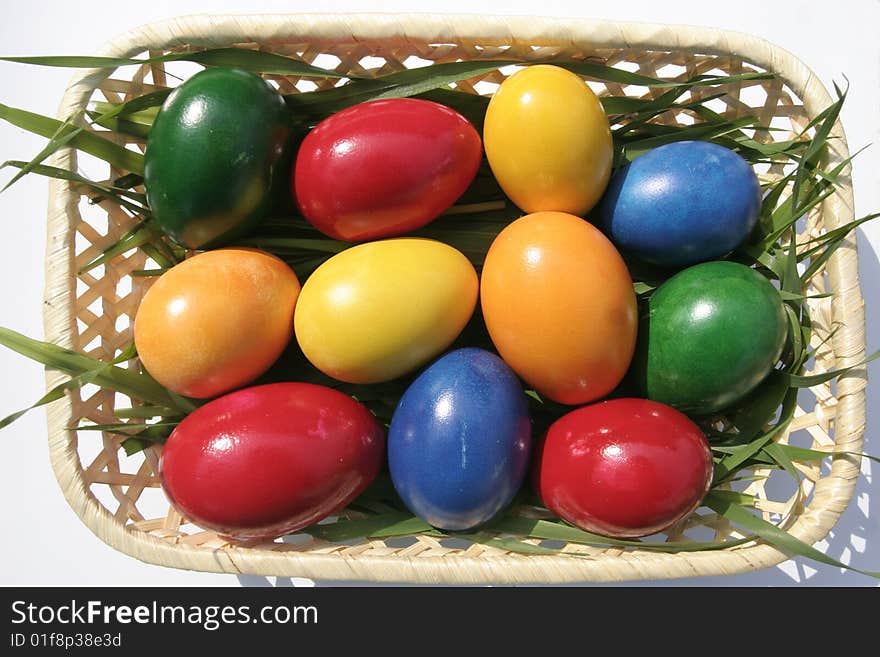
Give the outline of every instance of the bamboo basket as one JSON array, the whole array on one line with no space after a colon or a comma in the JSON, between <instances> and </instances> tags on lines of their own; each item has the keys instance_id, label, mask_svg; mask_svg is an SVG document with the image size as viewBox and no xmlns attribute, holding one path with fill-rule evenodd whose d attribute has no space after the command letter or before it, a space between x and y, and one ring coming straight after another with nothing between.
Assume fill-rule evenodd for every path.
<instances>
[{"instance_id":1,"label":"bamboo basket","mask_svg":"<svg viewBox=\"0 0 880 657\"><path fill-rule=\"evenodd\" d=\"M714 551L667 553L592 548L570 544L562 548L580 555L525 555L483 545L425 537L328 543L300 534L277 541L234 546L185 522L165 501L156 476L160 447L126 458L115 435L71 430L82 417L98 423L111 422L114 405L131 403L114 392L87 386L48 407L50 458L63 494L82 521L107 544L145 562L201 571L330 579L459 584L613 581L734 574L771 567L787 559L789 555L759 542ZM660 78L681 79L710 72L734 74L767 69L779 77L728 85L721 110L733 116L754 112L764 124L786 128L766 138L788 139L833 100L808 68L789 53L756 37L714 29L537 18L430 15L318 15L193 16L143 26L110 42L102 55L128 57L192 48L236 46L272 50L348 74L382 74L429 62L509 58L536 59L601 57L606 63ZM44 313L46 340L107 359L131 340L131 324L144 289L144 279L131 277L132 270L145 268L146 255L136 250L82 276L75 273L132 226L132 219L111 204L89 209L70 181L52 180L48 215L47 282ZM796 464L805 476L798 491L779 491L772 477L752 482L747 490L758 498L762 515L811 545L825 537L851 499L859 471L859 459L839 453L823 464ZM832 340L818 349L814 372L861 363L865 354L863 303L859 287L854 233L809 283L807 293L834 292L830 298L809 300L817 345L838 325ZM832 384L819 385L801 397L794 422L780 439L828 451L860 451L865 423L865 371L859 367ZM63 97L58 117L65 119L91 101L120 101L176 82L162 64L136 68L85 71L75 77ZM840 191L809 216L799 234L802 241L853 219L851 183L844 177ZM723 541L740 535L725 520L703 508L661 538ZM457 84L460 90L489 94L505 77L498 71ZM829 165L849 157L842 127L838 122L829 141ZM598 93L645 96L651 90L590 81ZM285 94L315 87L296 78L269 75ZM55 154L52 165L77 170L77 154L68 148ZM685 113L661 117L668 123L692 121ZM144 145L120 134L116 140L142 151ZM58 385L62 377L49 372L48 386ZM773 167L765 175L781 175Z\"/></svg>"}]
</instances>

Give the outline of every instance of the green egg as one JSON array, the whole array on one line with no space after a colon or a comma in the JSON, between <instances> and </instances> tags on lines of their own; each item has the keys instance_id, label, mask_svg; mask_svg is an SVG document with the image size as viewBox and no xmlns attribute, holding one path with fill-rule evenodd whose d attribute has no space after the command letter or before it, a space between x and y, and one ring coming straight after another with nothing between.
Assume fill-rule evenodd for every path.
<instances>
[{"instance_id":1,"label":"green egg","mask_svg":"<svg viewBox=\"0 0 880 657\"><path fill-rule=\"evenodd\" d=\"M782 300L776 288L757 271L738 263L723 261L701 263L680 272L656 289L642 313L637 347L632 373L644 396L694 414L707 414L720 411L739 401L758 386L777 364L787 338L787 323Z\"/></svg>"},{"instance_id":2,"label":"green egg","mask_svg":"<svg viewBox=\"0 0 880 657\"><path fill-rule=\"evenodd\" d=\"M277 91L259 76L239 69L218 67L204 70L189 78L169 95L158 114L149 135L145 155L145 185L148 201L155 223L175 241L190 248L213 247L242 235L258 223L271 210L278 194L287 189L290 165L290 122L286 105Z\"/></svg>"}]
</instances>

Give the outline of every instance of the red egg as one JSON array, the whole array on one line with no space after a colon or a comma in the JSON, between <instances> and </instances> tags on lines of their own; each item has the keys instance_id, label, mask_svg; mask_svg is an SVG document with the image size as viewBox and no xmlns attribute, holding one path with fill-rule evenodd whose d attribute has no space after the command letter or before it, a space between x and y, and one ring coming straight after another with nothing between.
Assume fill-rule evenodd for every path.
<instances>
[{"instance_id":1,"label":"red egg","mask_svg":"<svg viewBox=\"0 0 880 657\"><path fill-rule=\"evenodd\" d=\"M293 175L294 193L302 215L326 236L347 241L361 241L406 233L424 226L450 207L473 181L481 162L482 146L479 134L465 117L444 105L419 99L401 98L366 102L343 110L322 121L306 136L299 149Z\"/></svg>"},{"instance_id":2,"label":"red egg","mask_svg":"<svg viewBox=\"0 0 880 657\"><path fill-rule=\"evenodd\" d=\"M187 416L175 429L162 450L159 468L162 486L173 505L192 523L228 537L241 539L276 537L309 526L347 506L374 480L384 459L384 431L368 409L348 396L331 388L303 383L277 383L238 390L208 403Z\"/></svg>"},{"instance_id":3,"label":"red egg","mask_svg":"<svg viewBox=\"0 0 880 657\"><path fill-rule=\"evenodd\" d=\"M535 485L546 506L563 519L585 530L615 537L638 537L662 531L691 514L699 505L709 488L713 471L712 453L704 434L686 415L664 404L642 399L615 399L580 408L567 414L555 422L548 431L535 466Z\"/></svg>"}]
</instances>

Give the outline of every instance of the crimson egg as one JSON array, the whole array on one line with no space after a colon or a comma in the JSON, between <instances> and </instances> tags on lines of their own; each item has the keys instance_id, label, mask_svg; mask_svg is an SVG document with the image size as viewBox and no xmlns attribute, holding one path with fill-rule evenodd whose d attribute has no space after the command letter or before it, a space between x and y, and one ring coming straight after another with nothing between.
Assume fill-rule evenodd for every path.
<instances>
[{"instance_id":1,"label":"crimson egg","mask_svg":"<svg viewBox=\"0 0 880 657\"><path fill-rule=\"evenodd\" d=\"M686 517L696 509L709 489L713 471L712 454L704 434L686 415L662 403L641 399L615 399L583 407L564 415L551 426L546 435L534 472L536 488L547 507L563 519L585 530L615 537L638 537L662 531Z\"/></svg>"},{"instance_id":2,"label":"crimson egg","mask_svg":"<svg viewBox=\"0 0 880 657\"><path fill-rule=\"evenodd\" d=\"M276 537L309 526L345 507L375 479L384 458L384 431L368 409L350 397L333 389L312 384L287 382L245 388L213 400L190 414L176 427L163 448L159 467L162 487L175 507L193 523L228 537L240 539Z\"/></svg>"},{"instance_id":3,"label":"crimson egg","mask_svg":"<svg viewBox=\"0 0 880 657\"><path fill-rule=\"evenodd\" d=\"M299 148L293 175L294 194L303 216L326 236L347 241L361 241L407 233L422 227L448 209L468 187L476 175L482 156L481 140L474 126L461 114L439 103L411 98L400 98L364 102L341 111L320 122L306 137Z\"/></svg>"}]
</instances>

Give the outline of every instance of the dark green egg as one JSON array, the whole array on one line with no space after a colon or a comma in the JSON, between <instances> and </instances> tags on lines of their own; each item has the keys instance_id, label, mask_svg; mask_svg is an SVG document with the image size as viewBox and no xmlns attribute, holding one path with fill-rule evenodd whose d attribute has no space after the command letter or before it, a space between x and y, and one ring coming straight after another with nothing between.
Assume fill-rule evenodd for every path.
<instances>
[{"instance_id":1,"label":"dark green egg","mask_svg":"<svg viewBox=\"0 0 880 657\"><path fill-rule=\"evenodd\" d=\"M287 189L290 165L290 122L285 103L276 90L259 76L242 70L218 67L204 70L189 78L169 95L156 118L148 138L145 156L145 184L149 206L158 226L174 240L190 248L212 247L240 236L257 224L272 209L281 188Z\"/></svg>"},{"instance_id":2,"label":"dark green egg","mask_svg":"<svg viewBox=\"0 0 880 657\"><path fill-rule=\"evenodd\" d=\"M760 384L778 362L787 337L787 324L782 300L776 288L763 275L748 267L734 262L716 261L701 264L685 269L668 280L654 292L642 314L632 373L644 396L694 414L705 414L719 411L739 401Z\"/></svg>"}]
</instances>

